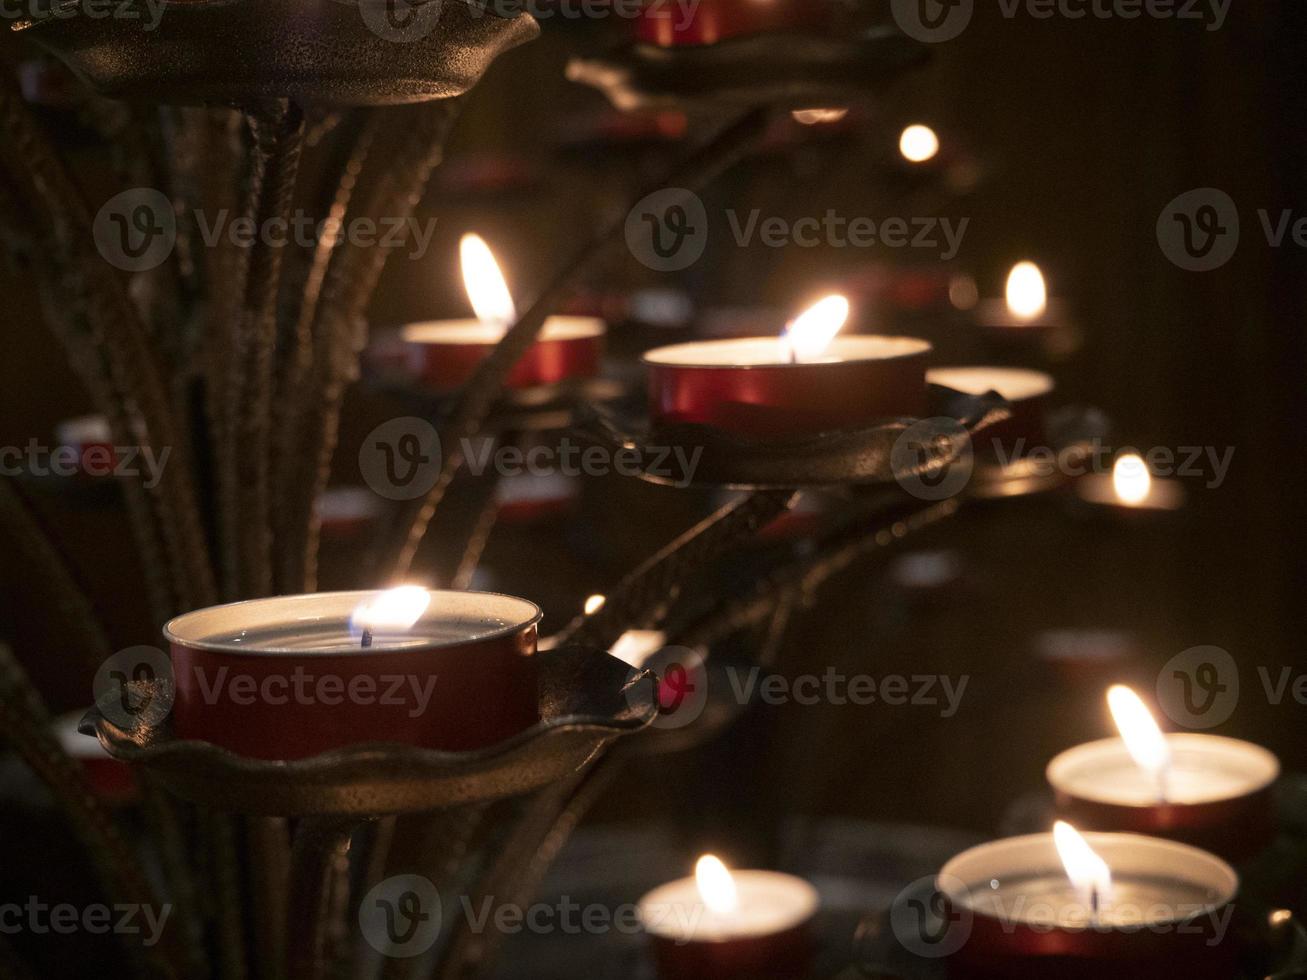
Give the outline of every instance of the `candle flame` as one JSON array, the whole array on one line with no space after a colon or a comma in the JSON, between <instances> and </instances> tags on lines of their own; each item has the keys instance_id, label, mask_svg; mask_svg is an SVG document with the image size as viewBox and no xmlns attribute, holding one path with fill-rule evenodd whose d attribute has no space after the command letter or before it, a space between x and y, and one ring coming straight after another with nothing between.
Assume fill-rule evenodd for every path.
<instances>
[{"instance_id":1,"label":"candle flame","mask_svg":"<svg viewBox=\"0 0 1307 980\"><path fill-rule=\"evenodd\" d=\"M1116 460L1113 470L1113 486L1117 497L1123 504L1136 505L1147 499L1152 489L1152 477L1143 458L1136 454L1126 454Z\"/></svg>"},{"instance_id":2,"label":"candle flame","mask_svg":"<svg viewBox=\"0 0 1307 980\"><path fill-rule=\"evenodd\" d=\"M1160 780L1172 761L1170 748L1155 719L1139 696L1129 686L1115 685L1109 689L1107 697L1111 713L1128 751L1137 764L1155 778Z\"/></svg>"},{"instance_id":3,"label":"candle flame","mask_svg":"<svg viewBox=\"0 0 1307 980\"><path fill-rule=\"evenodd\" d=\"M837 123L844 119L850 111L846 108L813 108L809 109L793 110L792 116L796 122L808 126Z\"/></svg>"},{"instance_id":4,"label":"candle flame","mask_svg":"<svg viewBox=\"0 0 1307 980\"><path fill-rule=\"evenodd\" d=\"M381 633L406 631L420 619L430 603L432 594L421 586L407 585L375 594L358 605L351 616L351 628L357 633Z\"/></svg>"},{"instance_id":5,"label":"candle flame","mask_svg":"<svg viewBox=\"0 0 1307 980\"><path fill-rule=\"evenodd\" d=\"M834 338L846 324L850 314L850 303L844 296L836 294L824 298L805 311L790 324L785 333L785 340L795 360L802 361L819 358L826 350Z\"/></svg>"},{"instance_id":6,"label":"candle flame","mask_svg":"<svg viewBox=\"0 0 1307 980\"><path fill-rule=\"evenodd\" d=\"M477 318L484 323L494 324L505 328L516 321L516 308L502 271L487 243L477 234L465 234L460 243L460 253L462 270L466 291Z\"/></svg>"},{"instance_id":7,"label":"candle flame","mask_svg":"<svg viewBox=\"0 0 1307 980\"><path fill-rule=\"evenodd\" d=\"M935 157L940 150L940 142L937 134L931 127L921 124L914 124L905 128L900 135L899 148L902 155L907 161L914 163L924 163Z\"/></svg>"},{"instance_id":8,"label":"candle flame","mask_svg":"<svg viewBox=\"0 0 1307 980\"><path fill-rule=\"evenodd\" d=\"M1016 264L1009 273L1006 285L1006 297L1008 308L1014 316L1024 320L1033 320L1043 315L1047 309L1047 289L1044 277L1039 267L1033 262L1023 261Z\"/></svg>"},{"instance_id":9,"label":"candle flame","mask_svg":"<svg viewBox=\"0 0 1307 980\"><path fill-rule=\"evenodd\" d=\"M597 613L604 605L606 601L606 596L599 594L589 596L585 601L584 606L584 613L588 616Z\"/></svg>"},{"instance_id":10,"label":"candle flame","mask_svg":"<svg viewBox=\"0 0 1307 980\"><path fill-rule=\"evenodd\" d=\"M1074 827L1063 821L1057 821L1054 826L1054 838L1057 851L1072 884L1085 898L1087 905L1101 905L1106 900L1111 887L1111 872L1105 861L1093 850L1085 839Z\"/></svg>"},{"instance_id":11,"label":"candle flame","mask_svg":"<svg viewBox=\"0 0 1307 980\"><path fill-rule=\"evenodd\" d=\"M696 864L695 877L698 890L705 905L713 912L720 915L732 913L738 909L738 894L735 882L729 870L721 860L713 855L709 854L701 857Z\"/></svg>"}]
</instances>

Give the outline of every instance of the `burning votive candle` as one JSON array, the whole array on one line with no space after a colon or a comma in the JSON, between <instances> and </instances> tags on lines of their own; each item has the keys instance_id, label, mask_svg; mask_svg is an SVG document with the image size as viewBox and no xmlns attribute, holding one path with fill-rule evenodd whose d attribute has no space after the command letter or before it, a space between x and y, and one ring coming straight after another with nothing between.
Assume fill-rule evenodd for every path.
<instances>
[{"instance_id":1,"label":"burning votive candle","mask_svg":"<svg viewBox=\"0 0 1307 980\"><path fill-rule=\"evenodd\" d=\"M1055 384L1053 378L1044 372L1006 367L979 366L975 367L948 367L932 369L925 375L928 383L978 396L994 391L1007 401L1011 411L1010 418L993 426L978 437L981 445L977 447L986 456L997 456L1001 459L1024 455L1034 448L1047 446L1045 422ZM985 453L983 449L992 449L993 453Z\"/></svg>"},{"instance_id":2,"label":"burning votive candle","mask_svg":"<svg viewBox=\"0 0 1307 980\"><path fill-rule=\"evenodd\" d=\"M813 951L808 927L820 904L816 891L806 880L770 871L730 871L718 858L707 854L697 862L695 877L677 880L648 893L639 903L640 920L651 939L659 980L797 980L806 976Z\"/></svg>"},{"instance_id":3,"label":"burning votive candle","mask_svg":"<svg viewBox=\"0 0 1307 980\"><path fill-rule=\"evenodd\" d=\"M971 848L946 863L935 883L948 908L949 941L957 943L949 962L949 976L978 980L1057 977L1090 980L1148 980L1168 976L1214 980L1232 980L1235 938L1229 928L1239 878L1229 865L1205 851L1173 842L1130 834L1080 834L1071 825L1059 822L1052 833L1010 838Z\"/></svg>"},{"instance_id":4,"label":"burning votive candle","mask_svg":"<svg viewBox=\"0 0 1307 980\"><path fill-rule=\"evenodd\" d=\"M1045 338L1062 319L1060 305L1049 299L1046 280L1039 266L1033 262L1023 261L1013 266L1006 281L1005 296L1002 300L988 300L978 303L975 308L976 322L994 339L1016 342L1037 342Z\"/></svg>"},{"instance_id":5,"label":"burning votive candle","mask_svg":"<svg viewBox=\"0 0 1307 980\"><path fill-rule=\"evenodd\" d=\"M771 31L823 28L832 22L832 7L827 0L703 0L687 5L647 0L636 23L638 41L663 47L671 47L714 44L732 37Z\"/></svg>"},{"instance_id":6,"label":"burning votive candle","mask_svg":"<svg viewBox=\"0 0 1307 980\"><path fill-rule=\"evenodd\" d=\"M163 628L171 650L175 689L172 720L178 737L210 742L243 756L267 759L299 759L355 743L399 743L452 751L472 750L497 743L538 722L536 647L540 608L524 599L485 593L434 591L407 585L390 591L325 593L260 599L204 609L174 619Z\"/></svg>"},{"instance_id":7,"label":"burning votive candle","mask_svg":"<svg viewBox=\"0 0 1307 980\"><path fill-rule=\"evenodd\" d=\"M655 424L698 423L741 435L769 437L806 435L865 426L890 418L923 415L926 403L925 362L931 344L914 338L875 336L836 336L849 318L849 303L844 297L831 295L794 320L780 338L746 338L688 343L655 349L643 357L650 370L651 416Z\"/></svg>"},{"instance_id":8,"label":"burning votive candle","mask_svg":"<svg viewBox=\"0 0 1307 980\"><path fill-rule=\"evenodd\" d=\"M1185 503L1185 491L1179 481L1158 479L1153 476L1143 458L1134 453L1125 453L1114 462L1112 474L1090 474L1076 480L1075 489L1079 498L1089 504L1115 508L1122 512L1166 512L1179 510Z\"/></svg>"},{"instance_id":9,"label":"burning votive candle","mask_svg":"<svg viewBox=\"0 0 1307 980\"><path fill-rule=\"evenodd\" d=\"M460 248L464 282L477 319L421 322L407 325L399 332L421 382L438 391L450 391L465 384L517 320L517 311L506 282L491 250L478 235L465 235ZM595 317L549 317L534 343L508 374L507 386L516 390L593 377L599 373L606 330L606 322Z\"/></svg>"},{"instance_id":10,"label":"burning votive candle","mask_svg":"<svg viewBox=\"0 0 1307 980\"><path fill-rule=\"evenodd\" d=\"M80 733L79 728L84 712L78 711L59 716L51 723L52 732L65 752L80 765L93 792L108 803L128 803L136 796L137 786L133 772L129 765L110 756L97 739Z\"/></svg>"},{"instance_id":11,"label":"burning votive candle","mask_svg":"<svg viewBox=\"0 0 1307 980\"><path fill-rule=\"evenodd\" d=\"M1047 779L1054 790L1059 813L1088 828L1153 834L1200 846L1236 861L1252 855L1268 845L1274 833L1272 791L1281 769L1275 755L1255 744L1223 737L1192 733L1163 735L1149 711L1133 690L1118 685L1109 690L1109 705L1122 737L1086 743L1061 753L1048 764Z\"/></svg>"},{"instance_id":12,"label":"burning votive candle","mask_svg":"<svg viewBox=\"0 0 1307 980\"><path fill-rule=\"evenodd\" d=\"M61 421L56 427L56 440L64 456L72 457L77 474L87 477L102 477L112 475L116 468L118 460L109 423L103 415L87 415Z\"/></svg>"}]
</instances>

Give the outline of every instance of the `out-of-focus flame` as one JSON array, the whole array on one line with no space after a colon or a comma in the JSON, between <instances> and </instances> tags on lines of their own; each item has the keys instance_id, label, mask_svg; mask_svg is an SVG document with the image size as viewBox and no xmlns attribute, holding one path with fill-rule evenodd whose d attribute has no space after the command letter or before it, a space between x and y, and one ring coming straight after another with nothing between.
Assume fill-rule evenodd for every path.
<instances>
[{"instance_id":1,"label":"out-of-focus flame","mask_svg":"<svg viewBox=\"0 0 1307 980\"><path fill-rule=\"evenodd\" d=\"M1114 685L1108 691L1107 698L1111 713L1128 751L1138 765L1161 783L1171 762L1171 750L1156 721L1144 703L1132 689L1123 685Z\"/></svg>"},{"instance_id":2,"label":"out-of-focus flame","mask_svg":"<svg viewBox=\"0 0 1307 980\"><path fill-rule=\"evenodd\" d=\"M1152 487L1152 477L1144 460L1138 454L1126 454L1117 459L1113 468L1113 488L1118 499L1123 503L1129 505L1138 505L1149 497Z\"/></svg>"},{"instance_id":3,"label":"out-of-focus flame","mask_svg":"<svg viewBox=\"0 0 1307 980\"><path fill-rule=\"evenodd\" d=\"M850 303L844 296L836 294L822 299L796 318L786 329L784 339L795 361L817 360L823 355L834 338L846 324L850 314Z\"/></svg>"},{"instance_id":4,"label":"out-of-focus flame","mask_svg":"<svg viewBox=\"0 0 1307 980\"><path fill-rule=\"evenodd\" d=\"M598 612L604 605L606 601L606 596L599 594L589 596L586 600L583 607L585 615L592 615Z\"/></svg>"},{"instance_id":5,"label":"out-of-focus flame","mask_svg":"<svg viewBox=\"0 0 1307 980\"><path fill-rule=\"evenodd\" d=\"M913 163L924 163L934 158L940 150L940 142L937 134L931 127L921 124L914 124L905 128L900 135L899 146L900 152L905 159Z\"/></svg>"},{"instance_id":6,"label":"out-of-focus flame","mask_svg":"<svg viewBox=\"0 0 1307 980\"><path fill-rule=\"evenodd\" d=\"M466 291L477 318L483 322L506 328L516 321L516 308L502 271L487 243L478 235L468 233L460 241L460 253L462 270Z\"/></svg>"},{"instance_id":7,"label":"out-of-focus flame","mask_svg":"<svg viewBox=\"0 0 1307 980\"><path fill-rule=\"evenodd\" d=\"M811 126L836 123L844 119L850 111L846 108L813 108L809 109L793 110L792 115L795 121L803 125Z\"/></svg>"},{"instance_id":8,"label":"out-of-focus flame","mask_svg":"<svg viewBox=\"0 0 1307 980\"><path fill-rule=\"evenodd\" d=\"M739 906L736 884L729 870L721 860L713 855L709 854L701 857L696 864L695 877L698 890L704 903L714 914L723 915L735 912Z\"/></svg>"},{"instance_id":9,"label":"out-of-focus flame","mask_svg":"<svg viewBox=\"0 0 1307 980\"><path fill-rule=\"evenodd\" d=\"M1111 872L1105 861L1093 850L1085 839L1074 827L1063 821L1057 821L1054 826L1054 838L1057 851L1072 885L1086 899L1086 904L1099 906L1107 900L1111 887Z\"/></svg>"},{"instance_id":10,"label":"out-of-focus flame","mask_svg":"<svg viewBox=\"0 0 1307 980\"><path fill-rule=\"evenodd\" d=\"M419 586L401 586L374 595L358 605L351 616L351 627L357 633L370 633L381 634L406 631L420 619L431 602L431 594L427 589Z\"/></svg>"},{"instance_id":11,"label":"out-of-focus flame","mask_svg":"<svg viewBox=\"0 0 1307 980\"><path fill-rule=\"evenodd\" d=\"M1015 317L1025 320L1033 320L1043 315L1047 309L1047 285L1040 269L1034 262L1024 261L1016 264L1009 273L1006 284L1006 299L1009 310Z\"/></svg>"}]
</instances>

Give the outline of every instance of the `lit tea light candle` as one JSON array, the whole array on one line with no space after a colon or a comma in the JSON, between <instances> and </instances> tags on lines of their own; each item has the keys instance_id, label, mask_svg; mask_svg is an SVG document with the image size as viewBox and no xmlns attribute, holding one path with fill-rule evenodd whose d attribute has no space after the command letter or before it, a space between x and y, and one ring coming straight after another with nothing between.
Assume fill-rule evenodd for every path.
<instances>
[{"instance_id":1,"label":"lit tea light candle","mask_svg":"<svg viewBox=\"0 0 1307 980\"><path fill-rule=\"evenodd\" d=\"M380 515L384 507L384 500L367 487L333 487L326 490L317 503L317 511L321 526L321 532L324 537L341 538L351 538L366 530Z\"/></svg>"},{"instance_id":2,"label":"lit tea light candle","mask_svg":"<svg viewBox=\"0 0 1307 980\"><path fill-rule=\"evenodd\" d=\"M1010 405L1011 417L994 425L977 436L977 448L983 455L1007 458L1028 453L1036 447L1047 447L1046 420L1055 383L1053 377L1043 372L1005 367L980 366L976 367L945 367L928 370L926 382L979 397L994 391Z\"/></svg>"},{"instance_id":3,"label":"lit tea light candle","mask_svg":"<svg viewBox=\"0 0 1307 980\"><path fill-rule=\"evenodd\" d=\"M244 757L296 760L363 741L397 743L454 751L485 747L525 730L538 721L536 646L540 608L527 600L485 593L433 591L411 585L388 591L325 593L260 599L204 609L175 618L163 628L171 651L175 690L172 719L178 737L211 742Z\"/></svg>"},{"instance_id":4,"label":"lit tea light candle","mask_svg":"<svg viewBox=\"0 0 1307 980\"><path fill-rule=\"evenodd\" d=\"M1054 791L1059 812L1087 828L1148 833L1201 846L1224 856L1240 859L1260 851L1274 835L1272 790L1281 770L1275 755L1252 743L1207 734L1163 734L1149 710L1131 689L1117 684L1108 691L1109 706L1121 736L1083 744L1059 754L1047 766L1047 778Z\"/></svg>"},{"instance_id":5,"label":"lit tea light candle","mask_svg":"<svg viewBox=\"0 0 1307 980\"><path fill-rule=\"evenodd\" d=\"M1061 322L1063 315L1060 304L1049 297L1047 283L1042 270L1035 262L1022 261L1015 264L1007 276L1004 299L983 301L975 305L975 317L980 326L996 339L1017 342L1040 341Z\"/></svg>"},{"instance_id":6,"label":"lit tea light candle","mask_svg":"<svg viewBox=\"0 0 1307 980\"><path fill-rule=\"evenodd\" d=\"M1159 479L1153 476L1143 458L1135 453L1125 453L1114 461L1112 474L1089 474L1079 478L1074 485L1080 499L1090 504L1115 508L1121 511L1164 512L1179 510L1185 503L1185 491L1180 481Z\"/></svg>"},{"instance_id":7,"label":"lit tea light candle","mask_svg":"<svg viewBox=\"0 0 1307 980\"><path fill-rule=\"evenodd\" d=\"M579 499L581 490L578 478L561 472L515 474L502 478L496 486L495 493L499 521L508 524L527 524L565 514Z\"/></svg>"},{"instance_id":8,"label":"lit tea light candle","mask_svg":"<svg viewBox=\"0 0 1307 980\"><path fill-rule=\"evenodd\" d=\"M640 42L665 47L711 45L730 38L770 31L818 29L831 25L834 10L828 0L698 0L690 5L646 2L636 23L637 38Z\"/></svg>"},{"instance_id":9,"label":"lit tea light candle","mask_svg":"<svg viewBox=\"0 0 1307 980\"><path fill-rule=\"evenodd\" d=\"M963 852L943 866L936 883L949 908L948 929L969 931L957 935L960 944L949 962L949 976L971 978L1065 977L1143 980L1165 975L1230 980L1233 974L1236 939L1229 928L1230 906L1238 887L1238 877L1229 865L1205 851L1175 842L1128 834L1080 834L1072 825L1060 821L1052 832L997 841Z\"/></svg>"},{"instance_id":10,"label":"lit tea light candle","mask_svg":"<svg viewBox=\"0 0 1307 980\"><path fill-rule=\"evenodd\" d=\"M399 334L409 353L411 365L422 382L439 392L455 389L467 382L483 360L487 359L517 318L516 307L501 269L487 244L478 235L464 235L460 248L464 284L477 319L422 322L404 326ZM606 322L595 317L549 317L533 345L511 370L506 385L513 389L530 388L598 375L606 332Z\"/></svg>"},{"instance_id":11,"label":"lit tea light candle","mask_svg":"<svg viewBox=\"0 0 1307 980\"><path fill-rule=\"evenodd\" d=\"M62 461L69 459L79 475L87 477L102 477L112 475L116 468L118 460L111 430L107 419L101 414L76 417L62 421L56 426L55 435Z\"/></svg>"},{"instance_id":12,"label":"lit tea light candle","mask_svg":"<svg viewBox=\"0 0 1307 980\"><path fill-rule=\"evenodd\" d=\"M834 430L861 427L890 418L922 415L926 406L925 359L932 345L916 338L877 336L837 336L848 320L850 308L844 296L829 296L802 313L779 338L744 338L688 343L655 349L643 356L650 373L651 416L656 424L698 423L742 435L761 436L811 435Z\"/></svg>"},{"instance_id":13,"label":"lit tea light candle","mask_svg":"<svg viewBox=\"0 0 1307 980\"><path fill-rule=\"evenodd\" d=\"M807 976L813 949L809 928L819 904L817 892L809 883L793 876L769 871L730 871L716 856L706 855L698 860L694 877L674 881L647 894L639 903L640 921L651 939L659 980L791 980Z\"/></svg>"}]
</instances>

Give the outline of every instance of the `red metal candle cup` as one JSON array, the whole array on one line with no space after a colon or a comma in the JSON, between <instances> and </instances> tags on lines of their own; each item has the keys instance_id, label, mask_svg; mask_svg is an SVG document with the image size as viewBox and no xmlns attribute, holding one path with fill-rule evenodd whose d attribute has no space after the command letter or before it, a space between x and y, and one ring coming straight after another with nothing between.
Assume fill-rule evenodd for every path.
<instances>
[{"instance_id":1,"label":"red metal candle cup","mask_svg":"<svg viewBox=\"0 0 1307 980\"><path fill-rule=\"evenodd\" d=\"M163 628L171 651L175 690L172 718L178 737L211 742L242 756L266 759L300 759L356 743L397 743L451 751L467 751L495 744L538 722L536 647L540 609L528 600L485 593L413 590L430 598L418 618L406 627L377 620L368 634L372 644L364 648L357 613L383 592L340 592L262 599L203 609L174 619Z\"/></svg>"},{"instance_id":2,"label":"red metal candle cup","mask_svg":"<svg viewBox=\"0 0 1307 980\"><path fill-rule=\"evenodd\" d=\"M96 738L83 735L77 729L84 713L79 711L60 716L52 723L52 731L64 751L80 765L92 790L96 796L110 803L129 803L137 794L137 784L131 768L125 763L111 757Z\"/></svg>"},{"instance_id":3,"label":"red metal candle cup","mask_svg":"<svg viewBox=\"0 0 1307 980\"><path fill-rule=\"evenodd\" d=\"M820 360L788 362L782 338L750 338L680 344L650 351L643 357L650 370L651 415L654 424L698 423L741 435L767 437L814 435L829 431L862 427L894 417L920 417L926 409L925 362L931 346L915 338L864 336L835 337Z\"/></svg>"},{"instance_id":4,"label":"red metal candle cup","mask_svg":"<svg viewBox=\"0 0 1307 980\"><path fill-rule=\"evenodd\" d=\"M490 356L505 333L499 326L475 320L453 320L411 324L403 328L401 336L407 346L413 370L422 383L438 391L454 390L465 384L484 360ZM506 383L509 388L522 389L593 377L600 371L606 328L604 321L587 317L552 317L546 323L537 340L511 370Z\"/></svg>"},{"instance_id":5,"label":"red metal candle cup","mask_svg":"<svg viewBox=\"0 0 1307 980\"><path fill-rule=\"evenodd\" d=\"M703 903L694 878L681 879L649 892L639 903L640 920L650 938L658 980L801 980L809 975L814 948L809 926L819 904L816 890L804 880L776 872L760 871L732 871L740 906L733 919L714 914Z\"/></svg>"},{"instance_id":6,"label":"red metal candle cup","mask_svg":"<svg viewBox=\"0 0 1307 980\"><path fill-rule=\"evenodd\" d=\"M1151 980L1170 976L1199 980L1232 980L1235 974L1236 940L1231 921L1239 877L1227 863L1204 851L1171 841L1129 834L1087 834L1084 839L1111 869L1112 885L1095 918L1071 885L1050 833L1001 840L973 848L948 861L935 882L944 899L948 930L938 948L949 952L948 975L959 980L1043 980L1053 977L1075 980Z\"/></svg>"},{"instance_id":7,"label":"red metal candle cup","mask_svg":"<svg viewBox=\"0 0 1307 980\"><path fill-rule=\"evenodd\" d=\"M317 510L321 525L321 532L324 537L341 538L351 538L365 531L380 515L383 509L383 499L367 487L334 487L328 489L318 501Z\"/></svg>"},{"instance_id":8,"label":"red metal candle cup","mask_svg":"<svg viewBox=\"0 0 1307 980\"><path fill-rule=\"evenodd\" d=\"M106 419L100 415L89 415L66 420L56 426L56 439L62 452L74 458L77 471L81 476L91 478L110 476L114 474L118 461L110 428Z\"/></svg>"},{"instance_id":9,"label":"red metal candle cup","mask_svg":"<svg viewBox=\"0 0 1307 980\"><path fill-rule=\"evenodd\" d=\"M732 37L778 30L818 30L829 26L832 21L832 7L826 0L699 0L689 6L657 0L649 0L644 6L637 21L637 37L640 42L669 47L715 44Z\"/></svg>"},{"instance_id":10,"label":"red metal candle cup","mask_svg":"<svg viewBox=\"0 0 1307 980\"><path fill-rule=\"evenodd\" d=\"M948 367L931 369L926 376L926 382L977 396L993 391L1007 400L1011 413L1010 418L991 427L977 437L977 452L983 458L1009 459L1027 454L1034 448L1048 446L1045 421L1055 383L1051 376L1043 372L1013 368L984 366L980 367Z\"/></svg>"},{"instance_id":11,"label":"red metal candle cup","mask_svg":"<svg viewBox=\"0 0 1307 980\"><path fill-rule=\"evenodd\" d=\"M1122 739L1112 738L1079 745L1056 756L1047 766L1047 779L1053 788L1059 815L1076 826L1098 830L1144 833L1192 844L1238 862L1264 849L1274 837L1273 788L1281 770L1275 755L1252 743L1217 736L1184 733L1165 736L1173 757L1166 779L1168 801L1161 803L1159 784L1133 761Z\"/></svg>"}]
</instances>

